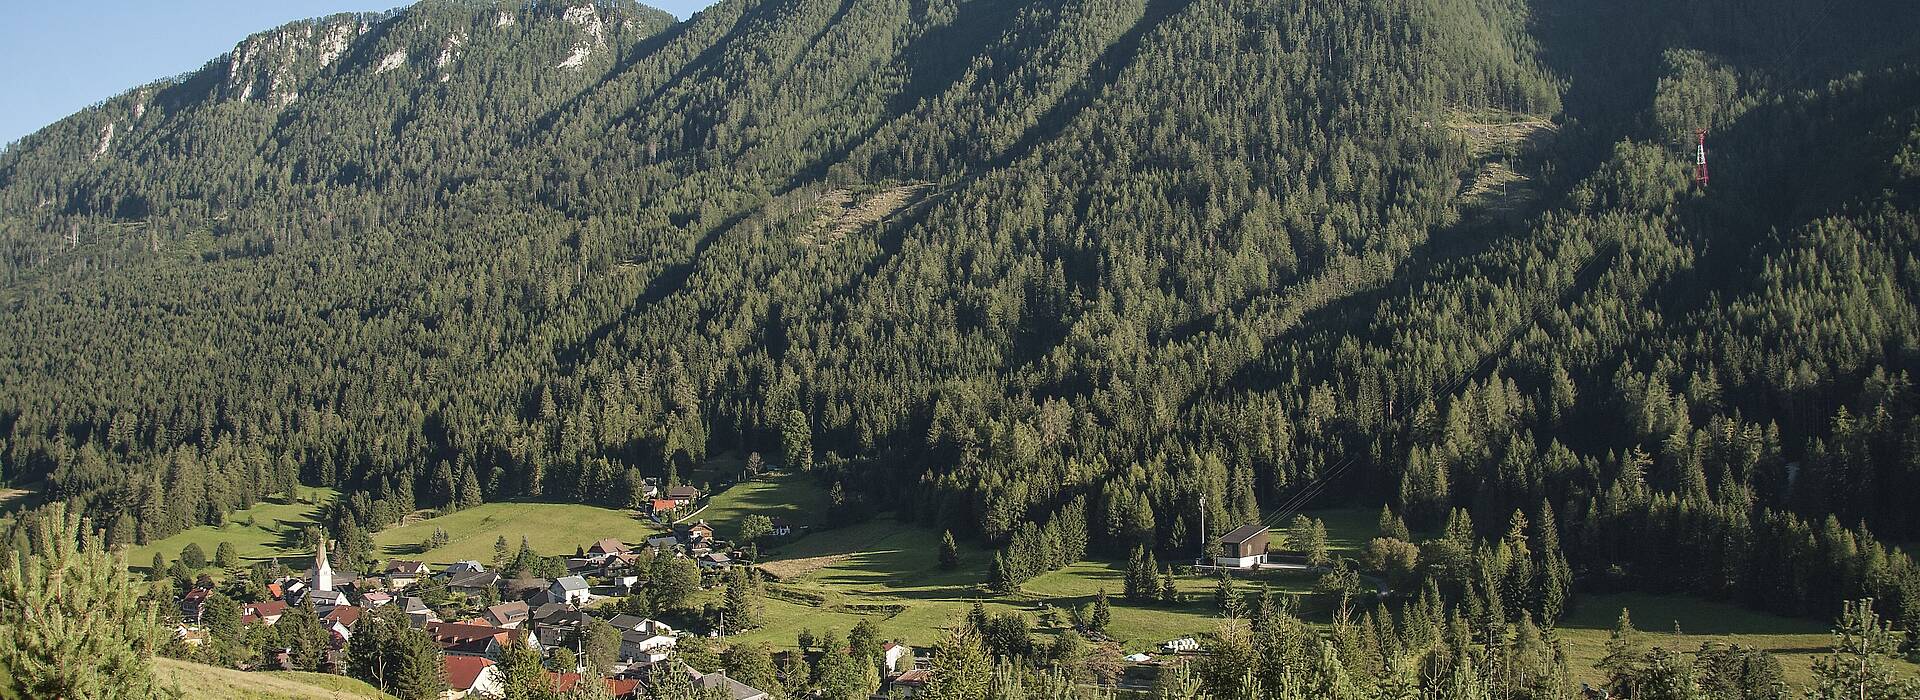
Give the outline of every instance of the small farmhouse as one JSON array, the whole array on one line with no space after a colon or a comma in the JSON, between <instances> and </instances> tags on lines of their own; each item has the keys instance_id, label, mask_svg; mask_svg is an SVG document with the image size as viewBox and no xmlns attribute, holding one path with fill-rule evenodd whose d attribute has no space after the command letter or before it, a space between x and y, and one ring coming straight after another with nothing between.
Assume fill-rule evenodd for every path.
<instances>
[{"instance_id":1,"label":"small farmhouse","mask_svg":"<svg viewBox=\"0 0 1920 700\"><path fill-rule=\"evenodd\" d=\"M1221 547L1220 555L1213 561L1215 565L1234 568L1248 568L1264 563L1269 541L1269 529L1257 523L1240 526L1220 537L1218 541Z\"/></svg>"}]
</instances>

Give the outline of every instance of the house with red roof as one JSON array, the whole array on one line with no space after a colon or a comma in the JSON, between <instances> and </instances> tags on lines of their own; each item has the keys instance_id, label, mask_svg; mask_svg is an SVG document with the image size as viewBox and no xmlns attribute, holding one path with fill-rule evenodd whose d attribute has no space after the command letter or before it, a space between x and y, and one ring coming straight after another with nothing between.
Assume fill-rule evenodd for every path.
<instances>
[{"instance_id":1,"label":"house with red roof","mask_svg":"<svg viewBox=\"0 0 1920 700\"><path fill-rule=\"evenodd\" d=\"M243 624L257 623L270 626L276 623L285 613L289 607L285 602L276 600L257 603L243 604L241 620Z\"/></svg>"},{"instance_id":2,"label":"house with red roof","mask_svg":"<svg viewBox=\"0 0 1920 700\"><path fill-rule=\"evenodd\" d=\"M639 680L602 678L612 696L617 699L622 700L637 698L640 685ZM560 673L548 671L552 685L552 689L555 694L563 694L573 689L583 678L582 674L576 673Z\"/></svg>"},{"instance_id":3,"label":"house with red roof","mask_svg":"<svg viewBox=\"0 0 1920 700\"><path fill-rule=\"evenodd\" d=\"M504 693L499 670L494 660L475 656L444 655L442 659L450 690L441 696L447 700L458 700L469 697L501 697Z\"/></svg>"},{"instance_id":4,"label":"house with red roof","mask_svg":"<svg viewBox=\"0 0 1920 700\"><path fill-rule=\"evenodd\" d=\"M439 622L428 622L423 627L424 631L438 643L445 654L450 655L481 657L497 661L506 647L513 642L514 630L479 624Z\"/></svg>"},{"instance_id":5,"label":"house with red roof","mask_svg":"<svg viewBox=\"0 0 1920 700\"><path fill-rule=\"evenodd\" d=\"M330 609L321 616L322 626L328 630L338 643L346 643L351 637L353 627L366 609L349 606L341 606Z\"/></svg>"}]
</instances>

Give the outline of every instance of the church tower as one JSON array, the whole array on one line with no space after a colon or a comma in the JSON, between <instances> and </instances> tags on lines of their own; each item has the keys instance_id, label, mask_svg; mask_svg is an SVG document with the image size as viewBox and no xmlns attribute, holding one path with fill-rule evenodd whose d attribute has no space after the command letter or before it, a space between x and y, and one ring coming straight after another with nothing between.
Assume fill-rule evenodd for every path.
<instances>
[{"instance_id":1,"label":"church tower","mask_svg":"<svg viewBox=\"0 0 1920 700\"><path fill-rule=\"evenodd\" d=\"M328 561L326 540L322 538L317 546L314 566L309 577L313 591L333 591L333 572Z\"/></svg>"}]
</instances>

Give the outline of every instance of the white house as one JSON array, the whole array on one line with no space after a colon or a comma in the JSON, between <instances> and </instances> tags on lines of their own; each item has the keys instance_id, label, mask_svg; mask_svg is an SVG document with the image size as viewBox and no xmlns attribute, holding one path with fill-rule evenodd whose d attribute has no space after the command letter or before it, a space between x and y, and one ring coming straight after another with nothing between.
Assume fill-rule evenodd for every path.
<instances>
[{"instance_id":1,"label":"white house","mask_svg":"<svg viewBox=\"0 0 1920 700\"><path fill-rule=\"evenodd\" d=\"M667 659L676 643L676 638L670 635L656 634L640 630L622 631L620 651L621 658L654 663Z\"/></svg>"},{"instance_id":2,"label":"white house","mask_svg":"<svg viewBox=\"0 0 1920 700\"><path fill-rule=\"evenodd\" d=\"M548 589L553 598L557 602L563 602L578 605L583 605L590 601L592 597L589 586L583 577L576 575L557 578Z\"/></svg>"},{"instance_id":3,"label":"white house","mask_svg":"<svg viewBox=\"0 0 1920 700\"><path fill-rule=\"evenodd\" d=\"M913 667L913 653L911 648L907 645L889 641L883 645L883 656L887 672L905 671Z\"/></svg>"}]
</instances>

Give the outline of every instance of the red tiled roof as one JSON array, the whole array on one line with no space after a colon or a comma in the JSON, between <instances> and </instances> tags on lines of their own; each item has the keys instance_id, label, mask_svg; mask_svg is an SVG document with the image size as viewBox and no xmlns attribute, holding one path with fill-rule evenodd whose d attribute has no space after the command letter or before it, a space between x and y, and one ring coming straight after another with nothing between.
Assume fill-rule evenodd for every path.
<instances>
[{"instance_id":1,"label":"red tiled roof","mask_svg":"<svg viewBox=\"0 0 1920 700\"><path fill-rule=\"evenodd\" d=\"M345 626L352 627L364 612L361 608L346 606L333 607L321 617L323 621L332 622L339 622Z\"/></svg>"},{"instance_id":2,"label":"red tiled roof","mask_svg":"<svg viewBox=\"0 0 1920 700\"><path fill-rule=\"evenodd\" d=\"M290 607L283 601L268 601L259 603L248 604L243 607L242 622L248 622L255 621L270 617L281 615Z\"/></svg>"},{"instance_id":3,"label":"red tiled roof","mask_svg":"<svg viewBox=\"0 0 1920 700\"><path fill-rule=\"evenodd\" d=\"M666 499L653 499L651 506L652 510L657 511L662 511L671 510L678 506L674 500Z\"/></svg>"},{"instance_id":4,"label":"red tiled roof","mask_svg":"<svg viewBox=\"0 0 1920 700\"><path fill-rule=\"evenodd\" d=\"M559 673L548 671L552 684L552 691L557 694L568 692L581 680L582 675L578 673ZM629 697L638 690L639 681L628 679L603 679L614 697Z\"/></svg>"},{"instance_id":5,"label":"red tiled roof","mask_svg":"<svg viewBox=\"0 0 1920 700\"><path fill-rule=\"evenodd\" d=\"M931 671L924 669L912 669L899 674L892 681L897 684L916 685L923 685L929 682L931 678Z\"/></svg>"},{"instance_id":6,"label":"red tiled roof","mask_svg":"<svg viewBox=\"0 0 1920 700\"><path fill-rule=\"evenodd\" d=\"M493 661L482 657L449 655L442 657L449 686L454 689L463 691L470 690L477 681L481 673L488 667L495 665Z\"/></svg>"}]
</instances>

